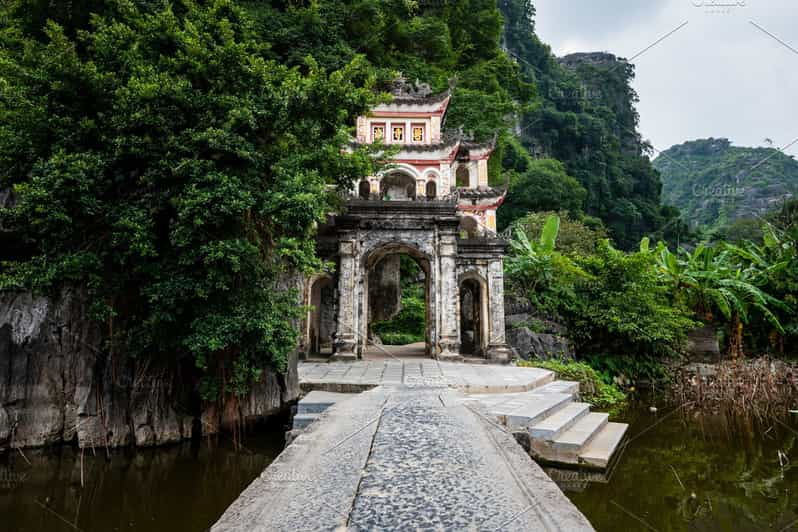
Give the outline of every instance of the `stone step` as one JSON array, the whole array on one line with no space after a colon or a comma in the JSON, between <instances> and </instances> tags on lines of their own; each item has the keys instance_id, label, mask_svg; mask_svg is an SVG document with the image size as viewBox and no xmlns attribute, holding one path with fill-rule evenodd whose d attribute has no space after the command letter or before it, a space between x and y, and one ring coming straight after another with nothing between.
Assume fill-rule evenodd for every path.
<instances>
[{"instance_id":1,"label":"stone step","mask_svg":"<svg viewBox=\"0 0 798 532\"><path fill-rule=\"evenodd\" d=\"M624 437L629 424L610 422L605 425L601 430L579 454L580 463L584 464L591 467L602 468L607 468L610 463L614 453L618 448Z\"/></svg>"},{"instance_id":2,"label":"stone step","mask_svg":"<svg viewBox=\"0 0 798 532\"><path fill-rule=\"evenodd\" d=\"M578 420L575 424L552 441L552 446L555 450L563 452L577 452L582 450L597 434L608 422L608 413L589 413Z\"/></svg>"},{"instance_id":3,"label":"stone step","mask_svg":"<svg viewBox=\"0 0 798 532\"><path fill-rule=\"evenodd\" d=\"M490 413L496 417L498 421L511 429L525 428L535 424L560 408L573 399L572 394L554 393L531 395L515 400L510 400L489 409Z\"/></svg>"},{"instance_id":4,"label":"stone step","mask_svg":"<svg viewBox=\"0 0 798 532\"><path fill-rule=\"evenodd\" d=\"M576 402L572 402L567 404L541 421L529 427L528 431L531 437L547 440L554 440L564 432L569 429L590 411L590 405L586 403Z\"/></svg>"},{"instance_id":5,"label":"stone step","mask_svg":"<svg viewBox=\"0 0 798 532\"><path fill-rule=\"evenodd\" d=\"M305 395L297 404L297 414L316 414L322 412L337 402L351 398L352 394L341 393L320 391L314 390Z\"/></svg>"},{"instance_id":6,"label":"stone step","mask_svg":"<svg viewBox=\"0 0 798 532\"><path fill-rule=\"evenodd\" d=\"M566 393L575 396L579 394L580 387L579 382L573 381L556 380L533 390L534 393Z\"/></svg>"},{"instance_id":7,"label":"stone step","mask_svg":"<svg viewBox=\"0 0 798 532\"><path fill-rule=\"evenodd\" d=\"M301 429L306 427L312 423L318 418L319 414L310 413L296 414L293 419L293 430Z\"/></svg>"}]
</instances>

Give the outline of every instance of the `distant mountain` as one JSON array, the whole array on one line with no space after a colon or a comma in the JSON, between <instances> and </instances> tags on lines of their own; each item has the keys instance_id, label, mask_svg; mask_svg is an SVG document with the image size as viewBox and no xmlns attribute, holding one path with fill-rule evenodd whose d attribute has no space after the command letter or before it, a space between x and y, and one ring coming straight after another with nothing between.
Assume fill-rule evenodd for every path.
<instances>
[{"instance_id":1,"label":"distant mountain","mask_svg":"<svg viewBox=\"0 0 798 532\"><path fill-rule=\"evenodd\" d=\"M653 162L654 167L660 171L663 184L662 198L664 203L674 205L680 209L684 219L693 227L702 226L709 229L717 229L737 220L760 216L778 207L786 200L798 196L798 161L776 149L732 146L730 140L723 138L710 138L686 142L662 152Z\"/></svg>"}]
</instances>

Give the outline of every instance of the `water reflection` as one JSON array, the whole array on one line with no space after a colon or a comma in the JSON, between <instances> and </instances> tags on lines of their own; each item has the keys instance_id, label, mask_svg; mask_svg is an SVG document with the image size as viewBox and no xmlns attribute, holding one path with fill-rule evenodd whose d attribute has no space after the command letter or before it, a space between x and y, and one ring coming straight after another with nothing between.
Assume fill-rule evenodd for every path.
<instances>
[{"instance_id":1,"label":"water reflection","mask_svg":"<svg viewBox=\"0 0 798 532\"><path fill-rule=\"evenodd\" d=\"M203 440L160 449L113 451L107 454L104 449L85 450L81 469L81 452L71 447L25 451L25 455L13 450L0 459L0 529L19 531L147 531L206 530L238 495L282 450L284 432L280 426L271 426L246 437L243 449L236 450L229 440Z\"/></svg>"},{"instance_id":2,"label":"water reflection","mask_svg":"<svg viewBox=\"0 0 798 532\"><path fill-rule=\"evenodd\" d=\"M631 410L626 418L630 423L630 443L608 482L582 482L581 478L564 477L561 486L598 531L637 530L731 530L735 531L796 529L798 516L798 469L792 463L798 464L798 434L792 427L775 423L762 427L747 425L744 430L719 417L683 419L680 415L674 415L656 424L663 414L651 414L646 407ZM658 412L667 414L669 407L661 407Z\"/></svg>"}]
</instances>

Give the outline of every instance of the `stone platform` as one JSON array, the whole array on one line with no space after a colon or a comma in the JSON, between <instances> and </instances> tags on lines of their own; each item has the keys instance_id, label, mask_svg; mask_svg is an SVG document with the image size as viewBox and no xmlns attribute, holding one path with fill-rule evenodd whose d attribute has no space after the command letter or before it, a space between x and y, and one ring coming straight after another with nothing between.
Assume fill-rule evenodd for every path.
<instances>
[{"instance_id":1,"label":"stone platform","mask_svg":"<svg viewBox=\"0 0 798 532\"><path fill-rule=\"evenodd\" d=\"M360 392L381 385L404 385L410 387L451 387L467 393L504 393L528 391L553 381L555 376L553 372L536 368L525 368L502 365L470 364L438 361L428 358L392 359L364 360L353 362L304 362L299 364L299 381L303 391L321 390L333 392Z\"/></svg>"},{"instance_id":2,"label":"stone platform","mask_svg":"<svg viewBox=\"0 0 798 532\"><path fill-rule=\"evenodd\" d=\"M470 404L462 392L446 388L414 387L384 385L347 399L318 395L315 401L320 405L332 403L235 501L211 530L218 531L349 530L499 530L506 531L553 530L575 531L593 530L590 524L562 493L554 482L530 459L507 429L493 422L479 403ZM415 369L401 372L402 381ZM399 378L395 368L390 378ZM446 367L440 374L448 375Z\"/></svg>"}]
</instances>

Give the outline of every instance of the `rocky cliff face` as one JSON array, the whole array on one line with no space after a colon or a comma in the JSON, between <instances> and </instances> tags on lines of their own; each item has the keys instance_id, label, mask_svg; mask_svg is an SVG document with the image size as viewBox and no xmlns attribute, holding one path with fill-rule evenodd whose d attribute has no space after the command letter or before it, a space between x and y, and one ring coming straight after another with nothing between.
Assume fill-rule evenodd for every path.
<instances>
[{"instance_id":1,"label":"rocky cliff face","mask_svg":"<svg viewBox=\"0 0 798 532\"><path fill-rule=\"evenodd\" d=\"M28 447L75 441L80 447L152 446L174 442L199 434L214 433L233 419L251 419L275 414L299 395L296 358L292 358L286 376L267 372L248 398L220 409L189 407L190 386L174 371L153 368L141 362L120 363L101 349L101 335L97 324L86 318L86 298L78 291L66 289L57 300L32 296L27 293L0 293L0 447Z\"/></svg>"}]
</instances>

